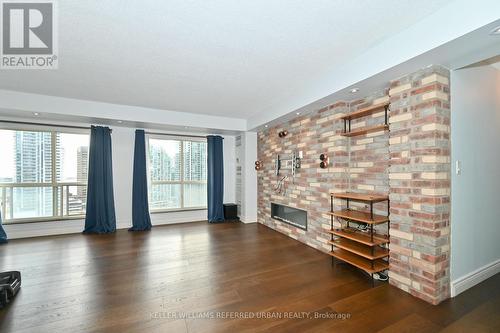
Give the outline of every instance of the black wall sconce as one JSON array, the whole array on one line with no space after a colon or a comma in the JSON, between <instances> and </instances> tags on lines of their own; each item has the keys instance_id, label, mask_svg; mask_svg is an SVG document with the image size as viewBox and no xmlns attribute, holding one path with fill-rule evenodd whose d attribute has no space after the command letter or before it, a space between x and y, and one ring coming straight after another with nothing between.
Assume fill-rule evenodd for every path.
<instances>
[{"instance_id":1,"label":"black wall sconce","mask_svg":"<svg viewBox=\"0 0 500 333\"><path fill-rule=\"evenodd\" d=\"M329 159L327 155L322 153L323 154L320 154L319 158L321 162L320 163L320 168L324 169L329 167Z\"/></svg>"},{"instance_id":2,"label":"black wall sconce","mask_svg":"<svg viewBox=\"0 0 500 333\"><path fill-rule=\"evenodd\" d=\"M288 135L288 131L286 130L284 130L278 133L278 134L280 138L286 137Z\"/></svg>"}]
</instances>

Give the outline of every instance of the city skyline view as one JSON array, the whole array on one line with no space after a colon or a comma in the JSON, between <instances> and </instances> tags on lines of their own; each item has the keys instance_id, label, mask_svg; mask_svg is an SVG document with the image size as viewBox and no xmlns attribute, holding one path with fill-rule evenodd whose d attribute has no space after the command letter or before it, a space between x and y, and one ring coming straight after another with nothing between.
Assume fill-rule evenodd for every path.
<instances>
[{"instance_id":1,"label":"city skyline view","mask_svg":"<svg viewBox=\"0 0 500 333\"><path fill-rule=\"evenodd\" d=\"M77 151L73 148L78 147L89 147L90 137L88 134L63 133L58 133L61 138L59 141L59 149L64 152L63 155L64 159L60 168L61 174L61 179L69 182L76 181L77 177L76 171L73 164L77 158ZM4 182L4 179L16 179L16 169L15 158L16 154L15 131L11 130L0 130L0 142L2 142L1 150L2 156L2 163L0 163L0 182ZM19 131L17 132L34 133L49 133L51 132Z\"/></svg>"},{"instance_id":2,"label":"city skyline view","mask_svg":"<svg viewBox=\"0 0 500 333\"><path fill-rule=\"evenodd\" d=\"M0 166L0 197L4 219L8 220L44 217L57 217L85 215L86 206L89 144L90 134L30 131L0 130L0 139L2 143L0 150L3 161ZM207 144L203 141L194 141L172 140L149 138L148 163L149 200L151 210L162 210L206 207L207 197L206 183L207 175ZM55 143L55 157L52 156L52 142ZM34 184L27 187L15 184ZM77 184L86 184L78 187Z\"/></svg>"},{"instance_id":3,"label":"city skyline view","mask_svg":"<svg viewBox=\"0 0 500 333\"><path fill-rule=\"evenodd\" d=\"M0 194L3 204L3 213L5 220L16 219L80 215L85 214L86 204L86 186L87 178L89 134L30 131L0 130L0 138L4 144L0 148L0 152L4 158L0 172L0 183L8 186L2 186ZM55 143L55 156L52 156L52 142ZM72 186L59 184L61 183L73 183ZM75 186L82 182L85 186ZM34 184L29 186L23 184Z\"/></svg>"},{"instance_id":4,"label":"city skyline view","mask_svg":"<svg viewBox=\"0 0 500 333\"><path fill-rule=\"evenodd\" d=\"M206 182L207 176L207 167L206 163L207 155L207 146L206 142L198 141L188 141L172 140L149 138L149 156L150 206L151 210L162 210L186 208L199 207L205 207L207 200Z\"/></svg>"}]
</instances>

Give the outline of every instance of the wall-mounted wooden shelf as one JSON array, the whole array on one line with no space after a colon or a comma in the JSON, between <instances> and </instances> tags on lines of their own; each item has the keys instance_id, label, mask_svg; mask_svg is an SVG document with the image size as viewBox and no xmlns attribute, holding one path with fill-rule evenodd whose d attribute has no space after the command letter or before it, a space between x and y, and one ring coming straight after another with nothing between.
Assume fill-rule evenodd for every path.
<instances>
[{"instance_id":1,"label":"wall-mounted wooden shelf","mask_svg":"<svg viewBox=\"0 0 500 333\"><path fill-rule=\"evenodd\" d=\"M380 104L377 104L348 114L340 118L344 121L344 128L341 134L342 136L351 137L379 131L384 131L389 130L388 117L389 103L384 103ZM384 112L384 124L376 125L354 129L351 129L351 120L360 118L380 112L382 109Z\"/></svg>"},{"instance_id":2,"label":"wall-mounted wooden shelf","mask_svg":"<svg viewBox=\"0 0 500 333\"><path fill-rule=\"evenodd\" d=\"M389 129L389 126L384 124L380 124L382 125L377 125L366 127L361 128L350 131L349 132L341 133L342 136L351 137L379 131L385 131Z\"/></svg>"},{"instance_id":3,"label":"wall-mounted wooden shelf","mask_svg":"<svg viewBox=\"0 0 500 333\"><path fill-rule=\"evenodd\" d=\"M348 114L340 118L341 119L347 119L345 120L361 118L370 115L383 111L387 107L389 106L389 103L381 103L379 104L373 105L359 110Z\"/></svg>"}]
</instances>

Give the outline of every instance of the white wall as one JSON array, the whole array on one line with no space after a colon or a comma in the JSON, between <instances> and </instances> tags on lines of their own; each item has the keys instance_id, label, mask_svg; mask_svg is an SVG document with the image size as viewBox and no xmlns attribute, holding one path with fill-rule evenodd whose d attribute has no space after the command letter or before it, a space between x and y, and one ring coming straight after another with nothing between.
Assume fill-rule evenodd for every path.
<instances>
[{"instance_id":1,"label":"white wall","mask_svg":"<svg viewBox=\"0 0 500 333\"><path fill-rule=\"evenodd\" d=\"M239 216L241 220L242 197L242 162L244 151L243 153L242 139L242 135L235 136L235 146L236 168L236 180L235 182L236 186L236 190L235 201L237 205L238 216Z\"/></svg>"},{"instance_id":2,"label":"white wall","mask_svg":"<svg viewBox=\"0 0 500 333\"><path fill-rule=\"evenodd\" d=\"M257 173L255 169L255 162L257 159L257 133L253 132L246 132L241 134L241 145L238 153L241 169L241 205L240 218L242 222L247 223L257 222Z\"/></svg>"},{"instance_id":3,"label":"white wall","mask_svg":"<svg viewBox=\"0 0 500 333\"><path fill-rule=\"evenodd\" d=\"M500 207L499 203L500 189L500 71L490 66L483 66L463 69L452 72L451 81L451 133L453 170L457 159L461 164L461 174L457 175L454 169L452 173L451 220L451 263L452 297L500 271Z\"/></svg>"},{"instance_id":4,"label":"white wall","mask_svg":"<svg viewBox=\"0 0 500 333\"><path fill-rule=\"evenodd\" d=\"M224 203L236 203L236 159L235 136L224 136L223 144L224 166Z\"/></svg>"},{"instance_id":5,"label":"white wall","mask_svg":"<svg viewBox=\"0 0 500 333\"><path fill-rule=\"evenodd\" d=\"M129 228L131 224L132 206L132 181L135 128L112 127L113 171L114 193L117 224L117 229ZM81 232L84 226L84 220L71 220L3 225L10 239ZM235 202L235 181L236 177L235 156L235 138L231 136L224 136L224 202ZM157 225L207 220L207 210L195 210L165 213L151 213L152 224Z\"/></svg>"}]
</instances>

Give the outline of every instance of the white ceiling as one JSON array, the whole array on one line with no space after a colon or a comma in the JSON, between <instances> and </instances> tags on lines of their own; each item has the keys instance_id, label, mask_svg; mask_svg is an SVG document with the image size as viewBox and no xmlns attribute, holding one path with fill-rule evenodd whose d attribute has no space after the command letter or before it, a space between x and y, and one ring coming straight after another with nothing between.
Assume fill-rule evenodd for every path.
<instances>
[{"instance_id":1,"label":"white ceiling","mask_svg":"<svg viewBox=\"0 0 500 333\"><path fill-rule=\"evenodd\" d=\"M359 0L355 1L341 0L261 0L245 1L223 0L214 1L202 0L182 1L66 0L58 2L59 16L59 69L51 71L2 71L0 77L0 89L159 109L247 119L284 102L291 95L298 94L326 71L338 68L353 58L423 19L449 2L444 0Z\"/></svg>"}]
</instances>

